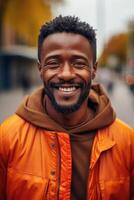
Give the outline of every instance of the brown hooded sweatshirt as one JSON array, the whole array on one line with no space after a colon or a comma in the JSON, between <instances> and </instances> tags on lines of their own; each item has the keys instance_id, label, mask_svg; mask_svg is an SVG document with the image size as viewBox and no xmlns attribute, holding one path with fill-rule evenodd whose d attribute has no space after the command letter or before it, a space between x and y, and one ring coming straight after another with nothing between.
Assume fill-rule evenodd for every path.
<instances>
[{"instance_id":1,"label":"brown hooded sweatshirt","mask_svg":"<svg viewBox=\"0 0 134 200\"><path fill-rule=\"evenodd\" d=\"M103 90L99 85L93 85L90 91L88 104L89 108L93 110L93 115L92 119L88 119L83 123L69 129L67 127L63 127L56 122L48 116L43 106L42 102L45 92L43 88L39 89L30 96L26 97L26 98L20 106L16 112L17 115L36 126L41 127L47 130L56 131L62 132L63 131L70 135L70 139L72 155L72 170L71 193L71 200L86 200L87 183L87 179L89 172L89 160L91 153L92 146L94 137L97 130L109 125L115 120L115 113L107 96Z\"/></svg>"}]
</instances>

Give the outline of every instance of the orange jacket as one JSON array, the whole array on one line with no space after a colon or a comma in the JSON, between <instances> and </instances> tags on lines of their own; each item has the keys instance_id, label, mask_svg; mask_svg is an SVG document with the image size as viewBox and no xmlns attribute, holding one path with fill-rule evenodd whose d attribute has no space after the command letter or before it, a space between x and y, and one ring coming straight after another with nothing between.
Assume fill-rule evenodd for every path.
<instances>
[{"instance_id":1,"label":"orange jacket","mask_svg":"<svg viewBox=\"0 0 134 200\"><path fill-rule=\"evenodd\" d=\"M0 127L0 200L54 200L58 199L63 200L70 200L71 170L71 152L69 135L65 133L48 131L37 127L25 121L18 116L14 115L3 123ZM102 129L96 134L92 150L91 160L89 165L90 169L87 186L87 200L112 200L116 199L121 200L134 200L134 131L117 119L113 124L108 127Z\"/></svg>"}]
</instances>

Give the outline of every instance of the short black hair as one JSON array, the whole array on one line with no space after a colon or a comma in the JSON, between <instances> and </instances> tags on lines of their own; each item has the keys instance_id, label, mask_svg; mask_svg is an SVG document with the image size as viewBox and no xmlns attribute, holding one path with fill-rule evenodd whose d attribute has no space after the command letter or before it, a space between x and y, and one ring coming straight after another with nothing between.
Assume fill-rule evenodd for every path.
<instances>
[{"instance_id":1,"label":"short black hair","mask_svg":"<svg viewBox=\"0 0 134 200\"><path fill-rule=\"evenodd\" d=\"M40 55L42 44L45 38L51 34L56 33L63 33L61 32L74 33L79 34L87 38L92 48L93 52L93 61L95 64L96 60L96 35L95 31L92 26L91 27L88 23L80 21L78 17L72 16L65 16L59 15L59 16L53 19L53 20L42 25L40 31L38 38L38 58L40 62Z\"/></svg>"}]
</instances>

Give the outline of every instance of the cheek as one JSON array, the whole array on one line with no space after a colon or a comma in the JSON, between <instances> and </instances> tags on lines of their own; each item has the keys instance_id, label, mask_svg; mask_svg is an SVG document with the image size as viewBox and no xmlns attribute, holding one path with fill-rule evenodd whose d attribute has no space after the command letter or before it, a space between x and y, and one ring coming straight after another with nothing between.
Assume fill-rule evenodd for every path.
<instances>
[{"instance_id":1,"label":"cheek","mask_svg":"<svg viewBox=\"0 0 134 200\"><path fill-rule=\"evenodd\" d=\"M56 76L56 73L48 70L42 70L41 75L42 80L46 82L50 81L52 79Z\"/></svg>"},{"instance_id":2,"label":"cheek","mask_svg":"<svg viewBox=\"0 0 134 200\"><path fill-rule=\"evenodd\" d=\"M88 82L92 79L91 74L91 72L86 70L84 70L82 71L78 73L77 72L77 76L79 76L79 78L86 82Z\"/></svg>"}]
</instances>

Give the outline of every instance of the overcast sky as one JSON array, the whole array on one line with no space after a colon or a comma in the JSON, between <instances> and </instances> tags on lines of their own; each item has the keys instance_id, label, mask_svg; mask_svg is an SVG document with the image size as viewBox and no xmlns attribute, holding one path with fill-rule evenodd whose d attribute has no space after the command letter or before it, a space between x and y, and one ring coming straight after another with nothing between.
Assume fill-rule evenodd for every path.
<instances>
[{"instance_id":1,"label":"overcast sky","mask_svg":"<svg viewBox=\"0 0 134 200\"><path fill-rule=\"evenodd\" d=\"M60 14L65 15L75 15L79 17L80 19L85 21L89 23L97 30L98 50L100 53L103 45L108 39L110 37L114 34L124 31L127 31L127 23L128 21L133 19L134 21L134 0L65 0L65 2L63 6L59 5L55 7L54 8L54 14L56 15Z\"/></svg>"}]
</instances>

